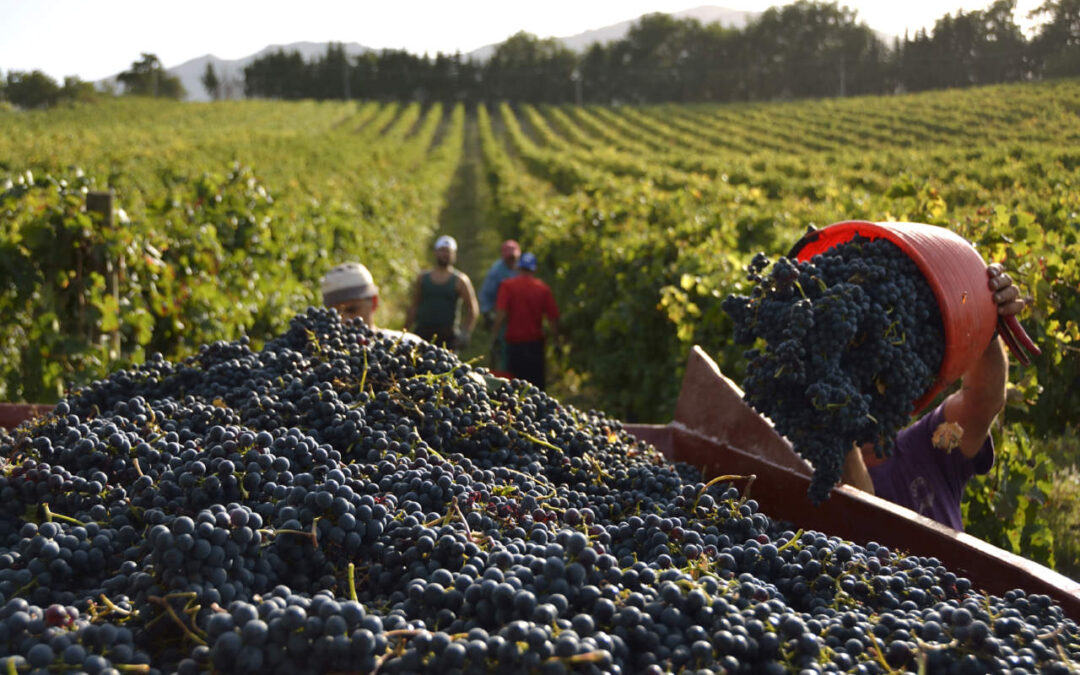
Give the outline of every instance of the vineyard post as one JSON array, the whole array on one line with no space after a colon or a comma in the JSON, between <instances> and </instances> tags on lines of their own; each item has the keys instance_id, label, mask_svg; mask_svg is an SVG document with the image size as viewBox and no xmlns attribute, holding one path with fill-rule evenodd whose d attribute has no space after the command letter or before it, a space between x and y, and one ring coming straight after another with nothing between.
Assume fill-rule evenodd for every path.
<instances>
[{"instance_id":1,"label":"vineyard post","mask_svg":"<svg viewBox=\"0 0 1080 675\"><path fill-rule=\"evenodd\" d=\"M87 193L86 204L87 210L101 215L101 226L106 229L111 230L114 224L114 195L111 191L95 191ZM119 307L119 269L113 262L112 258L106 254L106 273L109 286L109 291L113 296L116 306ZM119 329L111 331L112 347L110 358L114 359L119 358L121 346L121 337ZM123 258L118 262L123 266Z\"/></svg>"}]
</instances>

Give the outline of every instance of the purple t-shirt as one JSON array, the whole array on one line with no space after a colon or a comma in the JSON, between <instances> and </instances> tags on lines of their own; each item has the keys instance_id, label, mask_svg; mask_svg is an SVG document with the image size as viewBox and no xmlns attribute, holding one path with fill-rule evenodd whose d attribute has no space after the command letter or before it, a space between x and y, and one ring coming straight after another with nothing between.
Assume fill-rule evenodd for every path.
<instances>
[{"instance_id":1,"label":"purple t-shirt","mask_svg":"<svg viewBox=\"0 0 1080 675\"><path fill-rule=\"evenodd\" d=\"M994 449L992 439L988 436L982 447L973 459L968 460L958 448L950 452L933 446L932 436L937 427L944 422L944 403L916 422L898 433L892 456L884 462L868 469L876 495L911 509L922 515L958 530L963 530L960 505L966 482L974 475L987 473L994 463Z\"/></svg>"}]
</instances>

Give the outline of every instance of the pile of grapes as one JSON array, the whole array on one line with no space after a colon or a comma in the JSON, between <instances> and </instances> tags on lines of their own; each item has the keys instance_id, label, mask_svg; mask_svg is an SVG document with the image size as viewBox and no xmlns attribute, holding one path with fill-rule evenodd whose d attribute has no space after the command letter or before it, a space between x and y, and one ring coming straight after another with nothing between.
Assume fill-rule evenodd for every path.
<instances>
[{"instance_id":1,"label":"pile of grapes","mask_svg":"<svg viewBox=\"0 0 1080 675\"><path fill-rule=\"evenodd\" d=\"M748 267L748 280L754 284L750 295L729 295L722 306L735 322L734 342L759 346L748 351L747 376L743 384L745 401L770 419L814 469L808 496L818 504L841 479L845 457L855 444L873 444L879 455L890 455L897 431L909 422L913 404L933 384L944 355L943 325L935 296L914 262L892 242L881 238L871 241L859 236L801 263L781 257L769 269L769 258L759 252Z\"/></svg>"},{"instance_id":2,"label":"pile of grapes","mask_svg":"<svg viewBox=\"0 0 1080 675\"><path fill-rule=\"evenodd\" d=\"M1080 631L1048 597L1015 591L1001 598L982 595L935 560L789 529L771 521L730 482L710 485L627 436L616 421L565 407L523 382L488 378L440 348L369 330L359 320L342 324L334 312L312 308L258 352L243 341L210 344L182 364L155 358L72 395L47 416L0 437L0 672L177 673L430 673L897 672L1067 671L1080 661Z\"/></svg>"}]
</instances>

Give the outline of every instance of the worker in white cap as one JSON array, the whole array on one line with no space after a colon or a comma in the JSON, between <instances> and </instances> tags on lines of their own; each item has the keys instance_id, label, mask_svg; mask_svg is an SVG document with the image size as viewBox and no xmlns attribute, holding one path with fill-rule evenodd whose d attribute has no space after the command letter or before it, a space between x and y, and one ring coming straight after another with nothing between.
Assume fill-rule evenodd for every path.
<instances>
[{"instance_id":1,"label":"worker in white cap","mask_svg":"<svg viewBox=\"0 0 1080 675\"><path fill-rule=\"evenodd\" d=\"M369 327L388 337L404 339L409 342L417 340L417 336L404 332L376 328L373 321L373 315L378 306L379 298L379 289L367 267L357 262L347 262L338 265L326 273L320 282L324 305L336 309L343 321L359 318Z\"/></svg>"},{"instance_id":2,"label":"worker in white cap","mask_svg":"<svg viewBox=\"0 0 1080 675\"><path fill-rule=\"evenodd\" d=\"M368 268L362 264L355 262L348 262L337 265L320 280L324 306L335 308L344 320L360 317L368 326L373 327L373 314L378 304L378 289Z\"/></svg>"},{"instance_id":3,"label":"worker in white cap","mask_svg":"<svg viewBox=\"0 0 1080 675\"><path fill-rule=\"evenodd\" d=\"M436 241L434 247L436 266L421 273L414 282L411 301L407 316L407 326L422 338L440 346L460 350L467 347L479 314L477 298L469 277L454 267L457 253L457 241L452 237L443 234ZM459 299L463 306L463 315L460 328L455 329Z\"/></svg>"}]
</instances>

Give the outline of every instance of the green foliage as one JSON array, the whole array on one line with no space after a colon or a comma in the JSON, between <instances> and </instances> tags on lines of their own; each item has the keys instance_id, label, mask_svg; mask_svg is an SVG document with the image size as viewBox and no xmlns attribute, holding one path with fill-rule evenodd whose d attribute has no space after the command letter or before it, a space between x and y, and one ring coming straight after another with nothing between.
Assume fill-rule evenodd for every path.
<instances>
[{"instance_id":1,"label":"green foliage","mask_svg":"<svg viewBox=\"0 0 1080 675\"><path fill-rule=\"evenodd\" d=\"M1051 77L1075 76L1080 73L1080 0L1046 0L1031 13L1032 17L1038 17L1040 23L1037 34L1032 42L1031 49L1035 62L1042 67L1045 75Z\"/></svg>"},{"instance_id":2,"label":"green foliage","mask_svg":"<svg viewBox=\"0 0 1080 675\"><path fill-rule=\"evenodd\" d=\"M1055 564L1055 533L1047 519L1044 509L1053 484L1056 468L1053 462L1039 451L1037 442L1033 440L1023 425L1014 422L995 434L998 449L994 467L988 475L974 478L968 485L962 506L963 518L968 532L993 544L1050 566Z\"/></svg>"},{"instance_id":3,"label":"green foliage","mask_svg":"<svg viewBox=\"0 0 1080 675\"><path fill-rule=\"evenodd\" d=\"M1045 506L1045 517L1054 537L1054 562L1057 570L1075 579L1080 578L1080 510L1076 506L1080 499L1080 468L1073 464L1056 474L1050 487ZM1075 457L1078 448L1077 438L1073 437L1071 441L1071 454Z\"/></svg>"},{"instance_id":4,"label":"green foliage","mask_svg":"<svg viewBox=\"0 0 1080 675\"><path fill-rule=\"evenodd\" d=\"M220 90L221 82L214 69L213 64L208 62L200 81L208 95L214 100L220 99Z\"/></svg>"},{"instance_id":5,"label":"green foliage","mask_svg":"<svg viewBox=\"0 0 1080 675\"><path fill-rule=\"evenodd\" d=\"M133 62L130 69L122 72L117 76L117 80L124 86L126 94L174 99L181 99L187 96L178 76L169 75L155 54L143 53L138 61Z\"/></svg>"},{"instance_id":6,"label":"green foliage","mask_svg":"<svg viewBox=\"0 0 1080 675\"><path fill-rule=\"evenodd\" d=\"M53 78L38 70L30 72L8 71L6 78L6 85L3 90L5 98L15 105L25 108L35 108L46 107L55 103L60 98L61 88Z\"/></svg>"},{"instance_id":7,"label":"green foliage","mask_svg":"<svg viewBox=\"0 0 1080 675\"><path fill-rule=\"evenodd\" d=\"M90 103L96 101L99 97L92 84L81 80L77 77L66 77L62 86L57 84L55 80L40 71L33 71L29 73L17 71L9 71L5 81L0 79L0 101L6 100L12 104L26 109L51 107L61 103Z\"/></svg>"},{"instance_id":8,"label":"green foliage","mask_svg":"<svg viewBox=\"0 0 1080 675\"><path fill-rule=\"evenodd\" d=\"M294 313L320 301L317 279L341 259L361 259L377 276L385 297L379 320L388 325L434 229L445 189L460 152L465 110L378 107L233 104L195 114L175 103L114 101L103 111L65 110L37 118L0 120L13 133L0 142L0 312L0 400L53 401L70 389L159 352L171 358L184 357L201 344L248 335L256 345L262 336L281 332ZM86 209L86 193L113 190L119 209L112 225ZM36 140L84 134L85 143L36 145ZM147 137L129 133L128 112ZM96 143L116 153L94 159ZM35 166L5 175L2 166ZM226 160L227 156L246 156L252 165ZM189 132L205 155L186 143ZM59 167L70 163L84 163L86 170ZM372 128L363 123L382 118L385 122ZM27 124L37 125L35 134L25 133ZM143 154L141 143L156 150Z\"/></svg>"}]
</instances>

